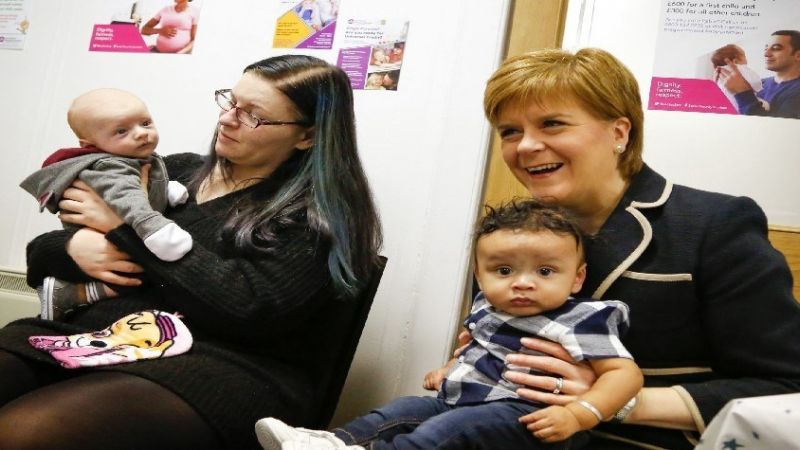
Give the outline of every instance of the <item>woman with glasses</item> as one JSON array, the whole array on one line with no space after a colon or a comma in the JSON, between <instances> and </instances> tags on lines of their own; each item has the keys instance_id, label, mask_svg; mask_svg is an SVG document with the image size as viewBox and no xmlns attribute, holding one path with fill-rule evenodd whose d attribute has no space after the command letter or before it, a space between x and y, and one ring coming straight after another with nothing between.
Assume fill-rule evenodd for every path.
<instances>
[{"instance_id":1,"label":"woman with glasses","mask_svg":"<svg viewBox=\"0 0 800 450\"><path fill-rule=\"evenodd\" d=\"M233 87L214 93L221 112L209 155L180 154L164 157L170 176L188 185L191 196L186 204L167 212L167 216L192 234L195 247L179 261L163 262L147 251L132 229L124 225L93 192L78 184L66 194L75 222L86 227L72 235L60 230L37 237L28 245L29 281L36 286L45 273L73 281L90 276L106 282L138 285L134 272L143 272L149 282L130 294L86 307L61 323L32 319L19 320L0 330L0 449L56 448L69 449L147 448L152 449L258 449L253 427L257 418L272 415L302 426L316 411L321 393L315 390L315 377L330 370L320 362L327 347L318 342L321 332L334 341L347 332L328 320L337 305L357 294L376 265L381 233L375 206L357 153L351 88L347 76L338 68L311 56L287 55L252 63ZM190 351L179 356L90 369L67 370L28 344L29 335L68 335L98 330L131 313L150 309L180 312L195 341Z\"/></svg>"}]
</instances>

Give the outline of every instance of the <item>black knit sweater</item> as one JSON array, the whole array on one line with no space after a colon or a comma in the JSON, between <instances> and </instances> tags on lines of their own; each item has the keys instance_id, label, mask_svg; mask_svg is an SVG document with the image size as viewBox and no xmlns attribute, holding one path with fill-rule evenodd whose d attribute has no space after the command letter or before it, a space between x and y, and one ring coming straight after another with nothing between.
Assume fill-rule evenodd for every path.
<instances>
[{"instance_id":1,"label":"black knit sweater","mask_svg":"<svg viewBox=\"0 0 800 450\"><path fill-rule=\"evenodd\" d=\"M325 328L330 338L331 325L324 320L336 303L327 264L328 247L323 239L309 229L304 217L298 217L297 225L283 231L282 239L271 254L244 255L235 253L232 244L221 239L221 229L230 214L236 214L236 204L250 196L261 198L271 195L294 170L290 160L269 179L247 188L198 205L193 194L187 203L168 212L167 216L194 236L194 248L177 262L162 262L148 251L130 227L122 226L108 233L106 238L144 267L149 284L123 297L99 302L79 312L65 324L26 318L0 330L0 348L40 361L51 361L46 354L33 350L26 342L27 335L69 334L101 329L130 312L151 308L181 313L195 340L193 348L186 355L96 369L126 372L152 380L168 388L186 400L217 430L229 449L259 448L253 432L254 422L261 417L276 416L295 424L302 424L313 410L320 393L314 391L314 376L326 371L319 354L325 350L316 331ZM70 281L86 278L64 250L69 233L56 230L35 239L28 246L28 283L36 287L47 274ZM170 177L185 183L202 163L202 157L194 154L182 154L165 157ZM347 330L334 331L332 339Z\"/></svg>"}]
</instances>

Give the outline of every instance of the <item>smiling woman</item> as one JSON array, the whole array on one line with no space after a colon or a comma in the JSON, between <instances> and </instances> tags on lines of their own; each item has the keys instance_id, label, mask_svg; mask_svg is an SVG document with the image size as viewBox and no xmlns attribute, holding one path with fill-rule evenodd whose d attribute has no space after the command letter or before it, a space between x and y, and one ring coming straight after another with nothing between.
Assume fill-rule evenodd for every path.
<instances>
[{"instance_id":1,"label":"smiling woman","mask_svg":"<svg viewBox=\"0 0 800 450\"><path fill-rule=\"evenodd\" d=\"M609 215L608 205L615 205L627 183L618 169L618 158L621 153L616 151L627 144L630 121L624 117L609 121L596 118L573 101L542 105L532 104L526 108L518 107L504 108L498 119L497 129L500 135L503 159L517 179L537 198L551 201L573 209L586 232L596 232L601 222L592 218L603 218L596 213L603 210Z\"/></svg>"},{"instance_id":2,"label":"smiling woman","mask_svg":"<svg viewBox=\"0 0 800 450\"><path fill-rule=\"evenodd\" d=\"M615 205L631 177L641 168L643 113L635 107L640 101L637 87L614 82L600 83L590 73L594 70L606 70L611 80L621 79L623 75L615 60L599 55L595 56L594 67L579 64L565 65L557 64L560 54L554 53L535 58L511 58L493 78L492 90L487 90L485 105L487 116L500 134L503 159L518 180L536 197L549 199L571 208L586 232L595 232L610 212L609 205Z\"/></svg>"},{"instance_id":3,"label":"smiling woman","mask_svg":"<svg viewBox=\"0 0 800 450\"><path fill-rule=\"evenodd\" d=\"M631 327L622 340L645 374L645 386L633 401L611 416L617 421L637 427L601 423L593 435L590 449L631 448L631 444L676 449L692 449L694 434L676 430L700 432L725 403L733 398L800 391L800 342L795 331L800 327L800 311L791 293L791 274L783 256L768 243L765 213L750 199L703 191L672 184L642 162L643 111L637 82L629 70L610 54L600 49L582 49L574 54L560 50L543 50L514 57L504 62L487 84L484 102L486 115L500 133L503 160L532 197L563 206L575 214L583 231L595 237L586 241L587 276L578 296L623 301L631 308ZM509 357L513 364L532 369L533 373L506 371L507 380L530 387L517 392L525 399L563 406L580 399L595 382L594 374L570 360L559 345L535 339L522 339L522 345L551 357L532 356L520 353Z\"/></svg>"}]
</instances>

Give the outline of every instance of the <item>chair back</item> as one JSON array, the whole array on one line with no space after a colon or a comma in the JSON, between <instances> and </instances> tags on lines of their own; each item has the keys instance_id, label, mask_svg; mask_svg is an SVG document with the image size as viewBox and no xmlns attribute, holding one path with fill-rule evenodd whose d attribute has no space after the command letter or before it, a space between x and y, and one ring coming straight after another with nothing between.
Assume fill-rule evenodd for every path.
<instances>
[{"instance_id":1,"label":"chair back","mask_svg":"<svg viewBox=\"0 0 800 450\"><path fill-rule=\"evenodd\" d=\"M340 302L337 307L327 318L327 324L337 324L340 329L346 330L338 344L329 342L325 345L334 344L326 358L329 362L331 368L318 381L317 397L319 400L319 409L312 413L312 421L308 426L314 429L326 429L334 414L347 376L380 281L387 261L386 257L380 256L380 263L375 269L360 295L353 300Z\"/></svg>"}]
</instances>

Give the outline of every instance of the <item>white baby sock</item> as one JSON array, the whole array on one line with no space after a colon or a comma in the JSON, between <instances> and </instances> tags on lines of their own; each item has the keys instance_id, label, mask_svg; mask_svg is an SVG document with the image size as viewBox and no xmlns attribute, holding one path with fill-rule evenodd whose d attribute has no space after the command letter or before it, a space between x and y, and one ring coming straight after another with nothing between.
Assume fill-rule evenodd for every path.
<instances>
[{"instance_id":1,"label":"white baby sock","mask_svg":"<svg viewBox=\"0 0 800 450\"><path fill-rule=\"evenodd\" d=\"M145 246L160 259L166 261L175 261L183 257L192 247L193 243L191 235L174 223L169 223L143 240Z\"/></svg>"},{"instance_id":2,"label":"white baby sock","mask_svg":"<svg viewBox=\"0 0 800 450\"><path fill-rule=\"evenodd\" d=\"M174 207L174 206L182 204L186 202L188 198L188 192L185 186L180 183L176 181L170 180L167 187L167 192L169 205Z\"/></svg>"}]
</instances>

